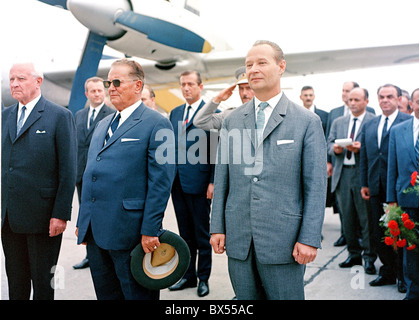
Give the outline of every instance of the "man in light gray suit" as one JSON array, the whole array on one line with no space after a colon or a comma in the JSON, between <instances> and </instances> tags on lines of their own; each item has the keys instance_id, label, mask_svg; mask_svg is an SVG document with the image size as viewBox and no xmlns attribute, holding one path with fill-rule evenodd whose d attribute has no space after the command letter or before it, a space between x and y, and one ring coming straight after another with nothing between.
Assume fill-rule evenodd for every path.
<instances>
[{"instance_id":1,"label":"man in light gray suit","mask_svg":"<svg viewBox=\"0 0 419 320\"><path fill-rule=\"evenodd\" d=\"M349 254L348 258L343 262L338 265L342 268L349 268L355 265L362 265L362 255L365 261L364 268L367 274L375 274L376 270L374 266L376 255L371 243L371 210L369 202L363 199L361 195L361 185L359 165L360 161L361 135L363 126L370 120L376 117L375 115L366 111L368 100L368 91L362 88L354 88L349 95L349 106L352 113L338 118L333 122L328 138L328 154L335 157L332 179L332 192L336 192L337 199L342 213L342 223L344 235L347 242L347 247ZM359 228L361 232L363 243L363 249L358 240L358 232ZM353 142L347 145L337 139L348 139L349 137Z\"/></svg>"},{"instance_id":2,"label":"man in light gray suit","mask_svg":"<svg viewBox=\"0 0 419 320\"><path fill-rule=\"evenodd\" d=\"M257 41L246 56L247 77L255 95L253 99L234 111L225 119L221 130L216 169L213 206L211 220L211 243L215 253L220 254L226 250L230 277L237 299L304 299L303 278L306 264L314 260L321 243L321 230L324 216L326 193L326 144L320 118L304 108L290 101L281 91L280 80L286 66L282 50L274 43L267 41Z\"/></svg>"}]
</instances>

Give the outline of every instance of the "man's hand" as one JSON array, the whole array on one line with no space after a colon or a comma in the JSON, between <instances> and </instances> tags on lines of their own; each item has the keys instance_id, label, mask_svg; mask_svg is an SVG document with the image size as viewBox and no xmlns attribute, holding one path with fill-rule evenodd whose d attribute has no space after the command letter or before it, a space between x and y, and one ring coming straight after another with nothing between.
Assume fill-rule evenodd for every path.
<instances>
[{"instance_id":1,"label":"man's hand","mask_svg":"<svg viewBox=\"0 0 419 320\"><path fill-rule=\"evenodd\" d=\"M300 264L304 264L304 265L314 261L317 255L317 248L310 246L297 242L296 243L293 252L293 256L296 262Z\"/></svg>"},{"instance_id":2,"label":"man's hand","mask_svg":"<svg viewBox=\"0 0 419 320\"><path fill-rule=\"evenodd\" d=\"M210 243L212 246L215 254L221 254L225 252L225 234L217 233L215 233L211 235Z\"/></svg>"},{"instance_id":3,"label":"man's hand","mask_svg":"<svg viewBox=\"0 0 419 320\"><path fill-rule=\"evenodd\" d=\"M233 85L221 91L218 95L213 98L213 102L215 103L219 103L223 101L226 101L232 94L236 86L236 84Z\"/></svg>"},{"instance_id":4,"label":"man's hand","mask_svg":"<svg viewBox=\"0 0 419 320\"><path fill-rule=\"evenodd\" d=\"M160 246L159 238L157 237L142 235L141 240L141 242L143 249L145 253L150 253L154 251L159 246Z\"/></svg>"},{"instance_id":5,"label":"man's hand","mask_svg":"<svg viewBox=\"0 0 419 320\"><path fill-rule=\"evenodd\" d=\"M361 146L361 142L357 141L355 141L350 145L346 146L347 150L351 151L349 152L358 153L360 150Z\"/></svg>"},{"instance_id":6,"label":"man's hand","mask_svg":"<svg viewBox=\"0 0 419 320\"><path fill-rule=\"evenodd\" d=\"M49 232L49 236L52 237L62 234L65 230L67 225L67 221L65 220L60 219L56 218L52 218L50 219Z\"/></svg>"},{"instance_id":7,"label":"man's hand","mask_svg":"<svg viewBox=\"0 0 419 320\"><path fill-rule=\"evenodd\" d=\"M361 195L364 200L369 200L370 198L369 188L367 187L362 187L360 193L361 191Z\"/></svg>"},{"instance_id":8,"label":"man's hand","mask_svg":"<svg viewBox=\"0 0 419 320\"><path fill-rule=\"evenodd\" d=\"M211 183L208 185L207 192L207 199L212 199L213 197L214 189L214 185L215 184Z\"/></svg>"}]
</instances>

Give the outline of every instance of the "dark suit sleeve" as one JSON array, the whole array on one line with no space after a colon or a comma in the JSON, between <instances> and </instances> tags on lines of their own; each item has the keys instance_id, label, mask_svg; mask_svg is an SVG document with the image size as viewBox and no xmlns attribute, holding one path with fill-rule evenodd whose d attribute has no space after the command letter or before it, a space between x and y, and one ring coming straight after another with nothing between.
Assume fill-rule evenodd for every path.
<instances>
[{"instance_id":1,"label":"dark suit sleeve","mask_svg":"<svg viewBox=\"0 0 419 320\"><path fill-rule=\"evenodd\" d=\"M65 220L70 220L71 216L71 206L75 187L76 173L77 153L76 130L75 123L72 114L69 112L62 112L58 115L56 125L56 137L57 159L59 174L59 183L52 214L52 218L57 218Z\"/></svg>"},{"instance_id":2,"label":"dark suit sleeve","mask_svg":"<svg viewBox=\"0 0 419 320\"><path fill-rule=\"evenodd\" d=\"M162 117L155 126L151 135L148 148L148 172L147 193L145 201L144 215L141 230L141 234L151 236L157 236L162 226L162 222L169 197L175 174L175 158L174 137L173 128L168 119Z\"/></svg>"},{"instance_id":3,"label":"dark suit sleeve","mask_svg":"<svg viewBox=\"0 0 419 320\"><path fill-rule=\"evenodd\" d=\"M396 152L395 137L394 130L390 130L390 138L389 142L388 161L387 180L386 201L389 203L393 202L397 202L396 182L397 180L397 157Z\"/></svg>"},{"instance_id":4,"label":"dark suit sleeve","mask_svg":"<svg viewBox=\"0 0 419 320\"><path fill-rule=\"evenodd\" d=\"M367 140L366 134L366 130L367 126L363 126L361 133L361 137L360 142L361 140L360 161L360 175L361 187L368 187L368 161L366 147L366 138ZM379 174L378 171L377 174Z\"/></svg>"}]
</instances>

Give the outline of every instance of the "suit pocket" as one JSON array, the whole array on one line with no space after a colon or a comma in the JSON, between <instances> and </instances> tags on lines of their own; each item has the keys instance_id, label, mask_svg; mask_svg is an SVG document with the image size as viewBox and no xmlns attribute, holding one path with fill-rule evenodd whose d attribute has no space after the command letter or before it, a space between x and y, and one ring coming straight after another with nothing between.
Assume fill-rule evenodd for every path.
<instances>
[{"instance_id":1,"label":"suit pocket","mask_svg":"<svg viewBox=\"0 0 419 320\"><path fill-rule=\"evenodd\" d=\"M123 202L123 206L125 210L132 211L139 210L143 210L145 201L142 199L124 199Z\"/></svg>"},{"instance_id":2,"label":"suit pocket","mask_svg":"<svg viewBox=\"0 0 419 320\"><path fill-rule=\"evenodd\" d=\"M54 198L56 195L56 188L40 188L40 194L42 198Z\"/></svg>"}]
</instances>

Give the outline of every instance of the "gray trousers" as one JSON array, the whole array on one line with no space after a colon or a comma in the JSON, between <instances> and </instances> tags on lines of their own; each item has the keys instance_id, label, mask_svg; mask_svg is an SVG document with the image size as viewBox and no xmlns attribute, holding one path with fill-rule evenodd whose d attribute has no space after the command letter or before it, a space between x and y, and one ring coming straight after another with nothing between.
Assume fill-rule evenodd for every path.
<instances>
[{"instance_id":1,"label":"gray trousers","mask_svg":"<svg viewBox=\"0 0 419 320\"><path fill-rule=\"evenodd\" d=\"M262 264L258 262L253 245L252 243L248 257L244 261L228 257L228 268L230 277L234 291L238 300L304 300L304 281L305 265L301 265L297 263L285 264Z\"/></svg>"},{"instance_id":2,"label":"gray trousers","mask_svg":"<svg viewBox=\"0 0 419 320\"><path fill-rule=\"evenodd\" d=\"M363 199L360 192L361 188L360 183L359 170L358 166L354 167L347 167L343 166L340 179L336 190L336 194L342 216L343 231L347 242L347 248L349 253L349 257L357 258L362 256L364 260L374 262L377 257L375 250L372 244L372 231L371 210L369 202ZM361 234L363 247L360 246L358 239L359 230Z\"/></svg>"}]
</instances>

